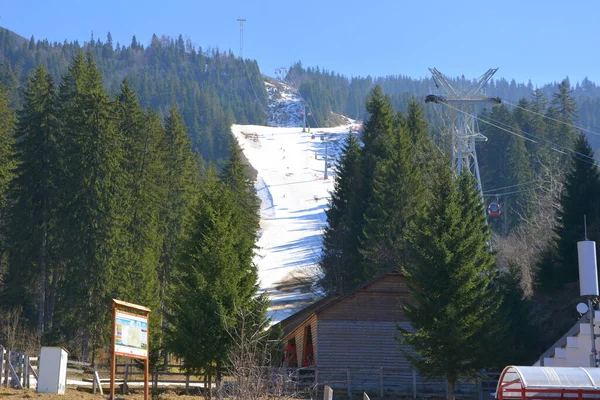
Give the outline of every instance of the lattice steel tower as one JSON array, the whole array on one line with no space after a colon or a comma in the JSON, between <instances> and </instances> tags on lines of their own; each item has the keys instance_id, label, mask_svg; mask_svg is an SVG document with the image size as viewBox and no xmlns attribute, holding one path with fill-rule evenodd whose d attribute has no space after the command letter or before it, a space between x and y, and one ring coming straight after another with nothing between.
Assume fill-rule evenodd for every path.
<instances>
[{"instance_id":1,"label":"lattice steel tower","mask_svg":"<svg viewBox=\"0 0 600 400\"><path fill-rule=\"evenodd\" d=\"M238 18L237 21L239 22L240 26L240 49L239 56L242 60L243 58L243 40L244 22L247 20L243 18Z\"/></svg>"},{"instance_id":2,"label":"lattice steel tower","mask_svg":"<svg viewBox=\"0 0 600 400\"><path fill-rule=\"evenodd\" d=\"M476 118L473 114L476 105L489 103L498 104L502 101L498 98L491 98L480 93L485 84L490 80L498 68L488 70L474 84L452 85L446 77L436 68L430 68L436 86L441 93L437 95L433 94L426 96L425 103L430 102L446 104L456 112L450 127L452 138L452 155L453 167L458 175L465 167L476 177L479 192L482 193L482 186L476 152L475 143L479 141L487 141L486 137L479 132Z\"/></svg>"}]
</instances>

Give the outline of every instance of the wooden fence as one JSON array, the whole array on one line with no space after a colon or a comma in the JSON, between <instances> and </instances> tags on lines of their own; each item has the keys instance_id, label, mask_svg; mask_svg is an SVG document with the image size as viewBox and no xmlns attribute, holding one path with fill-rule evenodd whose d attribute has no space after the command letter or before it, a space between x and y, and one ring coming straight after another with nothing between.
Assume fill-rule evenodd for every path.
<instances>
[{"instance_id":1,"label":"wooden fence","mask_svg":"<svg viewBox=\"0 0 600 400\"><path fill-rule=\"evenodd\" d=\"M280 382L283 392L290 393L312 392L322 393L326 385L338 393L342 393L351 398L365 392L372 397L396 397L400 395L414 398L444 396L448 390L445 379L426 379L420 376L414 371L384 367L376 368L356 368L336 369L312 367L298 369L280 368L269 369L273 382ZM36 387L38 378L37 365L38 358L6 349L0 346L0 385L9 386L20 389ZM110 383L109 364L95 364L69 360L67 368L67 384L71 386L91 386L94 393L108 388ZM182 371L179 365L168 365L164 370L152 372L151 381L153 390L163 387L173 387L184 388L186 393L195 388L204 388L205 382ZM477 379L458 382L455 389L459 397L480 400L489 400L495 391L499 374L489 373ZM132 359L126 363L117 364L116 373L116 384L121 393L126 393L129 387L143 387L143 372L142 365L137 365Z\"/></svg>"},{"instance_id":2,"label":"wooden fence","mask_svg":"<svg viewBox=\"0 0 600 400\"><path fill-rule=\"evenodd\" d=\"M0 386L12 387L20 389L26 388L30 388L32 385L31 377L33 376L37 383L37 372L32 367L30 361L30 357L26 354L13 351L0 346Z\"/></svg>"},{"instance_id":3,"label":"wooden fence","mask_svg":"<svg viewBox=\"0 0 600 400\"><path fill-rule=\"evenodd\" d=\"M353 396L360 395L365 392L372 397L412 397L413 399L425 397L446 397L448 387L445 378L436 378L430 379L419 376L415 370L397 369L388 367L370 368L355 368L337 369L313 367L307 367L293 370L286 370L284 379L289 376L291 382L307 387L312 386L314 391L321 394L326 385L335 390L337 394L345 394L349 399ZM464 380L457 382L455 390L458 397L482 400L493 399L500 373L486 373L478 378L466 381Z\"/></svg>"},{"instance_id":4,"label":"wooden fence","mask_svg":"<svg viewBox=\"0 0 600 400\"><path fill-rule=\"evenodd\" d=\"M0 346L0 385L20 389L37 387L38 373L38 357L30 357L26 354L13 351ZM68 360L67 369L67 386L91 386L94 394L99 390L101 394L110 384L110 364L94 364L80 361ZM151 383L154 390L159 387L175 387L184 388L186 393L193 388L204 387L204 382L182 371L178 365L167 365L165 369L151 373ZM143 387L143 367L132 361L127 363L117 364L115 382L123 394L131 387Z\"/></svg>"}]
</instances>

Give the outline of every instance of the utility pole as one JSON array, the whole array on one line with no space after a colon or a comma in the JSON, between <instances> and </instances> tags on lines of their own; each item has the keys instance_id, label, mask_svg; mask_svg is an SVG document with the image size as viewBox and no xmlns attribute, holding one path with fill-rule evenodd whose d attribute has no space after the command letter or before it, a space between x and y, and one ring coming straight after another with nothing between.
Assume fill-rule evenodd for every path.
<instances>
[{"instance_id":1,"label":"utility pole","mask_svg":"<svg viewBox=\"0 0 600 400\"><path fill-rule=\"evenodd\" d=\"M306 104L304 101L303 108L303 128L302 132L305 133L306 131Z\"/></svg>"},{"instance_id":2,"label":"utility pole","mask_svg":"<svg viewBox=\"0 0 600 400\"><path fill-rule=\"evenodd\" d=\"M443 93L439 95L429 94L425 99L426 103L430 102L447 105L456 112L456 118L451 127L452 133L452 156L453 166L458 176L463 169L467 169L475 178L477 182L477 187L483 199L482 186L475 146L476 141L487 141L487 137L478 132L476 117L472 116L476 104L500 104L500 98L493 98L485 96L480 93L485 85L495 73L498 68L487 70L473 85L453 86L447 78L436 68L430 69L436 86Z\"/></svg>"},{"instance_id":3,"label":"utility pole","mask_svg":"<svg viewBox=\"0 0 600 400\"><path fill-rule=\"evenodd\" d=\"M247 19L239 18L237 20L240 24L240 52L239 57L243 59L243 37L244 23L246 20Z\"/></svg>"},{"instance_id":4,"label":"utility pole","mask_svg":"<svg viewBox=\"0 0 600 400\"><path fill-rule=\"evenodd\" d=\"M325 142L325 153L324 162L325 160L324 169L324 180L327 180L328 178L328 147L329 137L321 136L321 140Z\"/></svg>"}]
</instances>

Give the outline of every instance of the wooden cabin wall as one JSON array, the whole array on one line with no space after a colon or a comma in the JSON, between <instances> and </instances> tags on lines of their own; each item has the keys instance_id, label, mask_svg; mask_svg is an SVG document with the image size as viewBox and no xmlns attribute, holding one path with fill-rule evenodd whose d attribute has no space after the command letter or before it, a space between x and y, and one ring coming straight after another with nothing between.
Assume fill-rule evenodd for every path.
<instances>
[{"instance_id":1,"label":"wooden cabin wall","mask_svg":"<svg viewBox=\"0 0 600 400\"><path fill-rule=\"evenodd\" d=\"M401 346L395 338L399 335L394 322L376 321L327 320L319 320L317 328L317 341L319 350L317 360L319 382L324 383L337 381L345 377L349 369L353 374L360 370L362 376L373 376L376 384L382 366L386 381L397 382L412 381L412 367L400 350ZM410 323L401 321L400 326L406 329L410 329ZM404 346L405 351L409 348Z\"/></svg>"},{"instance_id":2,"label":"wooden cabin wall","mask_svg":"<svg viewBox=\"0 0 600 400\"><path fill-rule=\"evenodd\" d=\"M400 303L409 301L410 297L405 278L401 275L391 273L340 300L319 312L318 317L319 321L328 320L335 320L397 322L402 322L407 320L402 311Z\"/></svg>"}]
</instances>

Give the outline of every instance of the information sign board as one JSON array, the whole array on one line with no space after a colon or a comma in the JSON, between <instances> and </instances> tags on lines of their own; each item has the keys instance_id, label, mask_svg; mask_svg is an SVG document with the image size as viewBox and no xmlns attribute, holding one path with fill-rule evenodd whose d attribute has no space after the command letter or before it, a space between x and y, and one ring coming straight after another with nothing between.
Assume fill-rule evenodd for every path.
<instances>
[{"instance_id":1,"label":"information sign board","mask_svg":"<svg viewBox=\"0 0 600 400\"><path fill-rule=\"evenodd\" d=\"M148 355L148 318L145 316L136 315L116 310L115 320L116 329L115 336L115 351L117 355L141 358L146 358Z\"/></svg>"}]
</instances>

